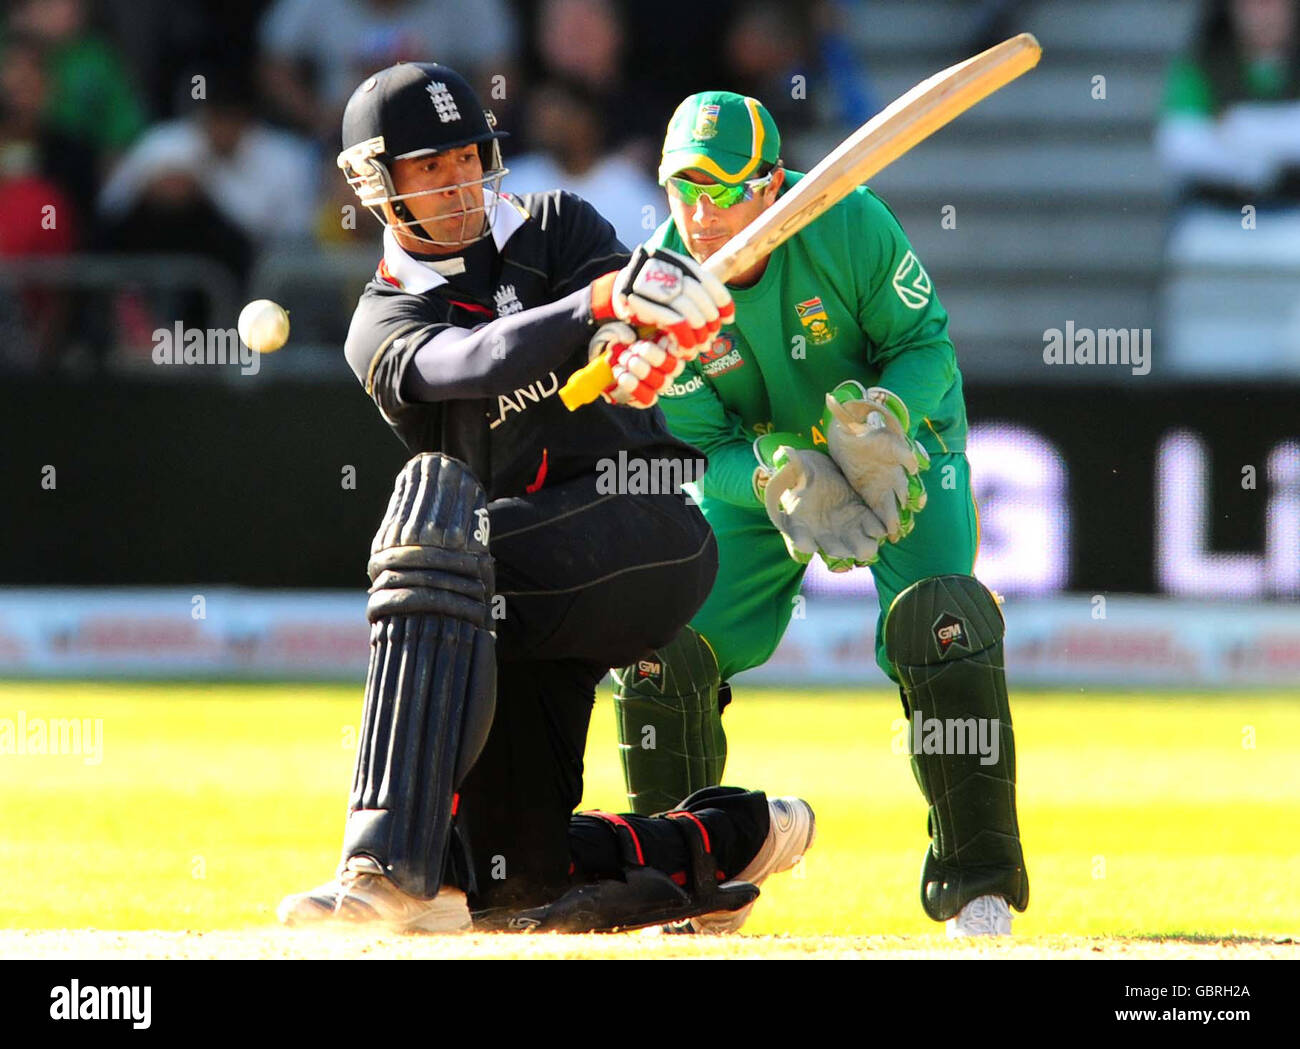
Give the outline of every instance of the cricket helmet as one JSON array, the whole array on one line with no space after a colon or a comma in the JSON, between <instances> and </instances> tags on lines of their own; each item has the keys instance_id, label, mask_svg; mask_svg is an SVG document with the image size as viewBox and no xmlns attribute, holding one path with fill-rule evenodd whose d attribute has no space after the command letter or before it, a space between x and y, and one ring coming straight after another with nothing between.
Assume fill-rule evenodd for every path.
<instances>
[{"instance_id":1,"label":"cricket helmet","mask_svg":"<svg viewBox=\"0 0 1300 1049\"><path fill-rule=\"evenodd\" d=\"M482 105L472 88L459 73L438 63L403 63L384 69L365 80L348 99L342 122L342 150L336 162L362 203L383 223L403 230L411 236L437 247L459 247L487 236L499 195L500 182L507 171L502 162L498 140L506 135L496 129L496 117ZM480 179L411 193L397 194L392 179L392 162L434 154L472 144L477 145L483 171ZM446 193L450 189L460 190L461 210L443 217L462 217L461 237L453 242L431 238L403 202L415 196ZM381 205L389 203L399 222L388 224ZM481 205L466 190L483 187Z\"/></svg>"}]
</instances>

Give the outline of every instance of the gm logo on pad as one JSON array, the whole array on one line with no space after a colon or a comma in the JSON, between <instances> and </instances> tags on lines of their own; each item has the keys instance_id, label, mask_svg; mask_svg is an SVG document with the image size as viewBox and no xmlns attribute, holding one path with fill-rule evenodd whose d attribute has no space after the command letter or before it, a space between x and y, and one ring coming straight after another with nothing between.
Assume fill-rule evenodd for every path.
<instances>
[{"instance_id":1,"label":"gm logo on pad","mask_svg":"<svg viewBox=\"0 0 1300 1049\"><path fill-rule=\"evenodd\" d=\"M971 650L966 626L963 620L951 613L945 612L933 624L932 629L940 657L945 657L954 646L960 647L969 653Z\"/></svg>"},{"instance_id":2,"label":"gm logo on pad","mask_svg":"<svg viewBox=\"0 0 1300 1049\"><path fill-rule=\"evenodd\" d=\"M656 660L642 659L637 662L635 676L637 681L649 680L657 688L663 689L663 668L661 662Z\"/></svg>"}]
</instances>

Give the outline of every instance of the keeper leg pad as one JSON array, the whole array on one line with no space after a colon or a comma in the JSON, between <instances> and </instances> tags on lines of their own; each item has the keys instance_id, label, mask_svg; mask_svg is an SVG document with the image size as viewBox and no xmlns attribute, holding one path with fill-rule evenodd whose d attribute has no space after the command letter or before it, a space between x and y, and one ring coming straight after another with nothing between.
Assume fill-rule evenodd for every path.
<instances>
[{"instance_id":1,"label":"keeper leg pad","mask_svg":"<svg viewBox=\"0 0 1300 1049\"><path fill-rule=\"evenodd\" d=\"M443 883L454 831L455 793L485 743L495 707L495 640L489 611L493 589L492 560L488 552L489 526L484 489L462 461L427 452L410 460L399 475L385 517L373 541L368 571L372 584L367 609L371 630L364 707L343 849L343 862L356 855L372 856L401 889L418 897L435 897ZM472 867L462 841L452 858L458 882L472 881Z\"/></svg>"},{"instance_id":2,"label":"keeper leg pad","mask_svg":"<svg viewBox=\"0 0 1300 1049\"><path fill-rule=\"evenodd\" d=\"M1016 813L1014 739L1003 665L1004 621L995 597L972 576L942 575L921 580L901 592L889 608L884 627L886 651L899 676L909 714L908 739L913 771L929 805L930 846L923 862L921 892L923 908L932 919L942 921L955 916L966 903L982 895L1002 895L1021 912L1027 906L1029 890Z\"/></svg>"},{"instance_id":3,"label":"keeper leg pad","mask_svg":"<svg viewBox=\"0 0 1300 1049\"><path fill-rule=\"evenodd\" d=\"M631 666L612 671L620 753L630 808L636 814L649 815L671 809L697 790L720 783L726 760L726 739L721 720L720 681L716 656L703 637L688 625L667 645Z\"/></svg>"}]
</instances>

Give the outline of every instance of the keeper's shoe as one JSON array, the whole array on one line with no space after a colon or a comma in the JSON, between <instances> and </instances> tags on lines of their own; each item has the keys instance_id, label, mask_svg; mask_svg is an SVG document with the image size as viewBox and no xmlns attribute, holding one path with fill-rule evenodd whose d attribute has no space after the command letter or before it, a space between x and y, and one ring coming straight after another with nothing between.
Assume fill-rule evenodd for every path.
<instances>
[{"instance_id":1,"label":"keeper's shoe","mask_svg":"<svg viewBox=\"0 0 1300 1049\"><path fill-rule=\"evenodd\" d=\"M1002 896L984 895L969 901L956 916L948 920L946 924L948 939L987 936L1010 936L1012 932L1012 915L1007 901Z\"/></svg>"},{"instance_id":2,"label":"keeper's shoe","mask_svg":"<svg viewBox=\"0 0 1300 1049\"><path fill-rule=\"evenodd\" d=\"M410 896L384 875L382 866L373 857L355 856L348 860L340 877L341 890L332 917L339 922L362 924L381 924L399 931L426 932L456 932L468 930L472 923L464 891L446 885L433 899Z\"/></svg>"},{"instance_id":3,"label":"keeper's shoe","mask_svg":"<svg viewBox=\"0 0 1300 1049\"><path fill-rule=\"evenodd\" d=\"M281 924L291 927L309 925L332 919L339 897L343 891L343 887L337 879L305 892L288 895L282 900L277 909L277 917Z\"/></svg>"},{"instance_id":4,"label":"keeper's shoe","mask_svg":"<svg viewBox=\"0 0 1300 1049\"><path fill-rule=\"evenodd\" d=\"M795 797L783 797L768 800L770 820L769 832L754 859L733 880L759 885L770 875L790 870L797 865L815 840L815 815L807 802ZM724 935L738 931L746 921L754 905L752 903L736 911L720 911L702 915L663 929L667 934L691 932L710 935Z\"/></svg>"}]
</instances>

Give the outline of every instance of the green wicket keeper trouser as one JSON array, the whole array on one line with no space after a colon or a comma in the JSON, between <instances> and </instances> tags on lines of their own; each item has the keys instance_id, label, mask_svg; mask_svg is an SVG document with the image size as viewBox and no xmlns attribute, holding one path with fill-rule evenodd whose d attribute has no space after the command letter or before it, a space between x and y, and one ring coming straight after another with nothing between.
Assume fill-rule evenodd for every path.
<instances>
[{"instance_id":1,"label":"green wicket keeper trouser","mask_svg":"<svg viewBox=\"0 0 1300 1049\"><path fill-rule=\"evenodd\" d=\"M720 567L710 596L691 624L715 650L722 680L767 661L781 640L793 613L805 568L790 558L782 538L762 507L746 508L705 498L699 502L718 542ZM930 470L923 475L927 492L927 506L917 514L914 531L898 543L882 543L878 562L871 567L880 600L875 644L877 663L892 680L899 681L884 651L884 616L896 595L920 579L943 574L971 574L980 538L977 511L970 489L969 465L963 453L933 454Z\"/></svg>"}]
</instances>

